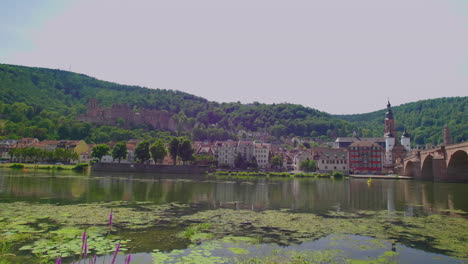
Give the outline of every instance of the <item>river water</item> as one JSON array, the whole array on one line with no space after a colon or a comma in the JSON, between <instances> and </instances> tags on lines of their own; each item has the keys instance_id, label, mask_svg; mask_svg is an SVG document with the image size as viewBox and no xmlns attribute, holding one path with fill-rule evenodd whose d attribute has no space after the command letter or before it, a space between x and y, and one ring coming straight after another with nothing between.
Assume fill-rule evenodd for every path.
<instances>
[{"instance_id":1,"label":"river water","mask_svg":"<svg viewBox=\"0 0 468 264\"><path fill-rule=\"evenodd\" d=\"M27 171L0 168L0 229L3 233L2 239L13 242L9 257L4 255L5 263L34 263L42 257L25 249L20 250L24 245L39 248L38 241L56 230L72 224L79 230L95 225L104 227L108 224L99 211L87 216L90 222L82 222L56 219L53 215L79 206L89 212L87 205L97 206L107 215L107 208L115 208L115 230L113 235L126 241L126 255L131 254L134 263L293 263L302 257L308 263L348 263L358 261L393 263L466 263L468 255L468 184L404 180L373 180L370 184L364 179L352 179L224 177L197 175L169 175L114 173L78 173L67 171ZM78 255L63 255L64 249L48 249L41 254L48 255L51 264L58 255L64 256L64 262L78 260ZM24 210L31 210L29 223L19 223L21 227L9 232L9 223L29 214ZM25 231L25 225L43 230L20 240L13 236ZM110 263L110 252L97 255L100 262ZM49 215L33 216L38 212L46 212L52 206ZM146 212L151 212L136 220L130 218ZM47 227L40 229L42 219L47 219ZM67 211L68 218L73 219L75 211ZM125 255L117 256L117 263L122 263ZM128 217L123 210L134 210Z\"/></svg>"}]
</instances>

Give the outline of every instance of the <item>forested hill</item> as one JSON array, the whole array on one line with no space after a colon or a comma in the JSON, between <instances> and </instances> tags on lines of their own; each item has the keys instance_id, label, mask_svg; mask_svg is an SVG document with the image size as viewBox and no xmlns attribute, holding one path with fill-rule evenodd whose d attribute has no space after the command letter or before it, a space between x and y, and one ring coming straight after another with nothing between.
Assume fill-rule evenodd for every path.
<instances>
[{"instance_id":1,"label":"forested hill","mask_svg":"<svg viewBox=\"0 0 468 264\"><path fill-rule=\"evenodd\" d=\"M110 106L115 103L126 103L135 108L145 108L165 110L174 115L175 119L188 125L193 129L185 132L195 140L221 140L235 137L236 132L240 130L251 132L266 132L275 137L294 135L306 137L332 137L336 135L349 135L356 128L352 123L338 119L326 113L299 105L289 104L277 104L269 105L258 103L251 104L229 103L217 103L183 92L124 85L98 80L88 76L67 71L0 64L0 132L2 136L15 137L37 137L41 139L85 139L89 142L99 143L114 140L124 140L137 137L154 138L162 135L149 127L139 126L131 129L115 126L97 126L87 123L76 121L77 116L85 111L88 98L97 98L103 106Z\"/></svg>"},{"instance_id":2,"label":"forested hill","mask_svg":"<svg viewBox=\"0 0 468 264\"><path fill-rule=\"evenodd\" d=\"M396 128L399 132L406 128L412 139L417 144L424 144L426 143L439 144L443 142L443 129L446 124L450 128L453 142L460 142L468 140L468 97L452 97L450 98L442 98L425 100L409 103L394 107L392 107L394 115ZM382 135L382 124L386 109L365 114L345 115L337 115L336 117L353 123L357 125L362 136L378 136Z\"/></svg>"},{"instance_id":3,"label":"forested hill","mask_svg":"<svg viewBox=\"0 0 468 264\"><path fill-rule=\"evenodd\" d=\"M236 139L238 131L257 132L271 135L270 140L291 135L332 141L336 136L350 136L356 129L361 136L382 136L385 109L367 114L333 116L315 109L293 104L264 104L216 103L184 92L124 85L98 80L88 76L67 71L0 64L0 138L36 137L40 139L84 139L90 143L125 140L132 138L144 138L169 137L176 134L184 134L195 140L215 140ZM431 143L437 144L442 142L443 126L448 123L455 142L468 140L468 97L455 97L420 101L393 107L397 129L401 131L406 128L415 142L419 144ZM189 127L190 131L164 132L142 125L130 128L121 126L98 126L76 120L76 117L86 111L86 105L89 98L97 98L103 107L118 103L129 104L133 109L144 108L163 110L167 111L180 123L184 123L184 127Z\"/></svg>"}]
</instances>

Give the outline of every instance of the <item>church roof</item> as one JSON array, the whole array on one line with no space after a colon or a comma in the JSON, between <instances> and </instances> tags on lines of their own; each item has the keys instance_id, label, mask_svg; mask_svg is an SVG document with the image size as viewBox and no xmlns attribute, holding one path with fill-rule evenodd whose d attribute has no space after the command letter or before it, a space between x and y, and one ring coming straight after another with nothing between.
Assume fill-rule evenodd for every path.
<instances>
[{"instance_id":1,"label":"church roof","mask_svg":"<svg viewBox=\"0 0 468 264\"><path fill-rule=\"evenodd\" d=\"M384 143L385 141L386 140L382 137L338 137L335 141L335 142L340 143L352 143L356 142L367 141L377 143Z\"/></svg>"}]
</instances>

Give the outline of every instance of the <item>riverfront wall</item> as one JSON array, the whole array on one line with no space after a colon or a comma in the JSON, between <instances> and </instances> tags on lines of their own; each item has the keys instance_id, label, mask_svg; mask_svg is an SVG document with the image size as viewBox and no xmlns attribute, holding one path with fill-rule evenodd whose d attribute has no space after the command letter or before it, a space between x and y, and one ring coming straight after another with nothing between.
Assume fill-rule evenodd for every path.
<instances>
[{"instance_id":1,"label":"riverfront wall","mask_svg":"<svg viewBox=\"0 0 468 264\"><path fill-rule=\"evenodd\" d=\"M203 174L208 172L209 168L208 166L179 165L174 166L172 165L164 165L142 164L106 163L96 163L91 166L93 171L118 172L130 172L153 173L180 174Z\"/></svg>"}]
</instances>

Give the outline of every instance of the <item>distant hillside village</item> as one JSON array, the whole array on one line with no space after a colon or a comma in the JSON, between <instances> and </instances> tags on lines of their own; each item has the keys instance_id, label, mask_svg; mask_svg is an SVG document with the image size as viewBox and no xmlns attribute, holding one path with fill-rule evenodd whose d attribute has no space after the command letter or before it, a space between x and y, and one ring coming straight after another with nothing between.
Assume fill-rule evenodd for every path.
<instances>
[{"instance_id":1,"label":"distant hillside village","mask_svg":"<svg viewBox=\"0 0 468 264\"><path fill-rule=\"evenodd\" d=\"M338 137L335 141L324 146L305 148L304 145L288 148L283 145L253 141L227 141L205 142L197 141L192 143L193 157L191 163L195 165L208 165L219 168L232 169L236 168L283 171L299 171L304 161L314 161L314 171L323 172L330 172L337 171L345 173L378 174L393 173L397 167L401 165L403 160L411 151L410 137L405 129L399 137L395 127L394 115L389 101L384 122L383 137L360 137L356 134L352 137ZM42 162L45 158L31 157L24 155L14 155L13 149L35 148L50 152L59 149L63 149L77 154L66 163L90 163L93 159L92 150L95 145L89 144L82 140L48 140L40 141L35 138L23 138L19 140L6 139L0 142L0 158L12 162ZM135 149L142 140L138 139L133 139L126 142L127 154L125 158L118 161L113 159L110 154L103 156L99 162L104 163L138 163L135 153ZM93 100L92 111L87 114L87 118L101 119L110 114L110 109L99 109L97 105ZM157 163L171 165L173 161L169 151L165 158ZM300 139L294 137L289 144L296 145ZM110 142L106 144L112 149L118 142ZM154 161L150 160L145 162L154 164ZM447 139L449 131L445 130Z\"/></svg>"}]
</instances>

